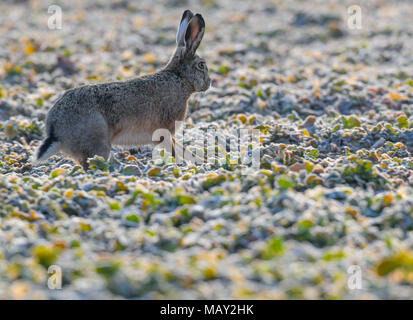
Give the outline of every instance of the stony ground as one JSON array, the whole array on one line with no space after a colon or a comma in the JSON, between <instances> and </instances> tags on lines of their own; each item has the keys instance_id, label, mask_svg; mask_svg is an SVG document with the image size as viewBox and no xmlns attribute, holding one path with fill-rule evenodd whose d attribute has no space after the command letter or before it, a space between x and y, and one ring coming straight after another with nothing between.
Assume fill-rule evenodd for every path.
<instances>
[{"instance_id":1,"label":"stony ground","mask_svg":"<svg viewBox=\"0 0 413 320\"><path fill-rule=\"evenodd\" d=\"M413 8L410 1L362 1L362 30L351 30L347 25L347 6L356 1L222 1L214 0L184 1L53 1L61 6L63 14L62 30L48 30L48 1L8 1L0 3L0 298L77 298L164 298L355 299L408 298L413 297L413 60ZM246 128L261 130L261 169L241 171L241 166L224 163L198 165L176 165L169 160L157 165L151 158L151 148L114 148L111 163L94 158L88 173L60 154L41 166L32 166L30 157L44 135L45 114L66 89L89 83L122 80L154 71L166 61L173 49L176 28L182 12L186 7L203 14L208 27L199 54L206 59L215 88L191 98L185 130L190 137L196 131L211 127L227 138L232 129ZM48 268L51 264L61 267L63 274L63 290L48 290ZM351 265L359 266L362 279L362 290L351 290L348 285Z\"/></svg>"}]
</instances>

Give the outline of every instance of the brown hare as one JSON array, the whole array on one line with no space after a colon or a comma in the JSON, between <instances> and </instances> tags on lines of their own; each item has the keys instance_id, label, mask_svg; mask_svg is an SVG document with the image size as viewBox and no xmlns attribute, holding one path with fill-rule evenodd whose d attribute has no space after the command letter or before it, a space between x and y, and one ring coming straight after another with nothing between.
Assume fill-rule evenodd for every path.
<instances>
[{"instance_id":1,"label":"brown hare","mask_svg":"<svg viewBox=\"0 0 413 320\"><path fill-rule=\"evenodd\" d=\"M204 34L205 26L203 17L199 14L194 15L190 10L186 10L183 14L176 37L177 47L169 62L158 72L140 77L127 81L88 85L69 90L58 100L48 113L46 124L47 138L42 142L35 155L36 161L43 161L58 152L62 151L78 161L86 171L88 167L88 158L98 155L107 160L109 156L112 144L121 145L139 145L159 143L152 141L152 136L155 130L162 128L169 130L173 137L175 130L175 121L183 121L187 113L187 101L192 93L206 91L210 86L210 79L205 61L195 54ZM172 137L172 150L174 155L174 141Z\"/></svg>"}]
</instances>

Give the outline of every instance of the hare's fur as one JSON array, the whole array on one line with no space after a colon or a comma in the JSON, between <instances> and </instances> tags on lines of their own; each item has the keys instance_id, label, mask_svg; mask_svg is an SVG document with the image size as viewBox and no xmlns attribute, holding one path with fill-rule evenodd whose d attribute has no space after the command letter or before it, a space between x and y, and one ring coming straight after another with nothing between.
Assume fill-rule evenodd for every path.
<instances>
[{"instance_id":1,"label":"hare's fur","mask_svg":"<svg viewBox=\"0 0 413 320\"><path fill-rule=\"evenodd\" d=\"M152 134L159 128L168 129L173 136L175 132L175 121L184 121L187 111L187 100L194 91L205 91L211 85L206 68L198 68L199 64L206 64L195 53L204 32L204 22L200 15L194 16L188 9L182 17L177 40L178 46L169 63L159 72L123 82L116 82L85 86L69 90L59 99L49 112L46 123L46 131L47 137L39 148L36 154L37 160L42 161L56 153L62 151L74 158L86 169L88 166L87 159L97 154L108 160L112 144L121 145L140 145L156 143L152 141Z\"/></svg>"}]
</instances>

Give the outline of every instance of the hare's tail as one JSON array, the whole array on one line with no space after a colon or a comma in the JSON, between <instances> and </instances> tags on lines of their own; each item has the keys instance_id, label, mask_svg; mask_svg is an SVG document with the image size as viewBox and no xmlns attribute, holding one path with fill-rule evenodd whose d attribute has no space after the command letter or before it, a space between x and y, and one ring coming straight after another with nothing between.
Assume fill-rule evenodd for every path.
<instances>
[{"instance_id":1,"label":"hare's tail","mask_svg":"<svg viewBox=\"0 0 413 320\"><path fill-rule=\"evenodd\" d=\"M48 136L41 144L37 150L34 157L34 162L37 163L41 162L45 160L58 152L59 152L61 144L58 140L54 135L53 130L50 130L50 132Z\"/></svg>"}]
</instances>

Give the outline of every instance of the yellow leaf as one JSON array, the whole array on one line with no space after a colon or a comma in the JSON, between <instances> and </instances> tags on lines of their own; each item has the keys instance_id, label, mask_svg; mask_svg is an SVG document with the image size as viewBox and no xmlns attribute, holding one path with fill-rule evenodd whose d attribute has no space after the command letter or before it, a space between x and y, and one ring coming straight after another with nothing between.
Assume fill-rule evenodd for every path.
<instances>
[{"instance_id":1,"label":"yellow leaf","mask_svg":"<svg viewBox=\"0 0 413 320\"><path fill-rule=\"evenodd\" d=\"M271 166L274 172L284 172L286 171L286 167L284 166L278 166L274 161L273 163L272 161Z\"/></svg>"},{"instance_id":2,"label":"yellow leaf","mask_svg":"<svg viewBox=\"0 0 413 320\"><path fill-rule=\"evenodd\" d=\"M394 146L395 148L400 149L406 149L406 146L401 142L397 142Z\"/></svg>"},{"instance_id":3,"label":"yellow leaf","mask_svg":"<svg viewBox=\"0 0 413 320\"><path fill-rule=\"evenodd\" d=\"M354 218L356 218L359 214L358 210L356 208L349 206L348 205L345 209L345 213L349 214Z\"/></svg>"},{"instance_id":4,"label":"yellow leaf","mask_svg":"<svg viewBox=\"0 0 413 320\"><path fill-rule=\"evenodd\" d=\"M68 199L70 199L72 197L73 193L73 189L67 189L64 193L64 197Z\"/></svg>"},{"instance_id":5,"label":"yellow leaf","mask_svg":"<svg viewBox=\"0 0 413 320\"><path fill-rule=\"evenodd\" d=\"M351 84L357 81L357 77L355 76L353 76L349 78L345 81L349 84Z\"/></svg>"},{"instance_id":6,"label":"yellow leaf","mask_svg":"<svg viewBox=\"0 0 413 320\"><path fill-rule=\"evenodd\" d=\"M265 108L266 104L262 99L258 98L257 101L258 106L262 109Z\"/></svg>"},{"instance_id":7,"label":"yellow leaf","mask_svg":"<svg viewBox=\"0 0 413 320\"><path fill-rule=\"evenodd\" d=\"M324 171L323 167L319 164L316 164L313 169L313 172L318 173L323 173Z\"/></svg>"},{"instance_id":8,"label":"yellow leaf","mask_svg":"<svg viewBox=\"0 0 413 320\"><path fill-rule=\"evenodd\" d=\"M304 136L309 137L310 137L310 135L307 129L304 129L301 131Z\"/></svg>"},{"instance_id":9,"label":"yellow leaf","mask_svg":"<svg viewBox=\"0 0 413 320\"><path fill-rule=\"evenodd\" d=\"M316 175L312 174L309 174L305 181L306 185L307 184L311 183L315 178L316 180Z\"/></svg>"},{"instance_id":10,"label":"yellow leaf","mask_svg":"<svg viewBox=\"0 0 413 320\"><path fill-rule=\"evenodd\" d=\"M158 176L160 172L160 168L159 167L155 167L151 169L150 169L147 174L149 175L147 176Z\"/></svg>"},{"instance_id":11,"label":"yellow leaf","mask_svg":"<svg viewBox=\"0 0 413 320\"><path fill-rule=\"evenodd\" d=\"M247 118L244 114L240 114L237 116L239 120L243 123L245 123L247 119Z\"/></svg>"},{"instance_id":12,"label":"yellow leaf","mask_svg":"<svg viewBox=\"0 0 413 320\"><path fill-rule=\"evenodd\" d=\"M101 190L99 191L95 194L99 197L106 197L106 193L103 191Z\"/></svg>"},{"instance_id":13,"label":"yellow leaf","mask_svg":"<svg viewBox=\"0 0 413 320\"><path fill-rule=\"evenodd\" d=\"M383 199L383 206L385 206L385 207L392 203L393 201L393 196L389 194L386 194Z\"/></svg>"},{"instance_id":14,"label":"yellow leaf","mask_svg":"<svg viewBox=\"0 0 413 320\"><path fill-rule=\"evenodd\" d=\"M85 78L87 79L90 80L98 80L99 79L98 75L91 74L93 75L89 75Z\"/></svg>"},{"instance_id":15,"label":"yellow leaf","mask_svg":"<svg viewBox=\"0 0 413 320\"><path fill-rule=\"evenodd\" d=\"M28 285L22 281L19 281L15 282L11 285L10 290L11 294L14 299L24 299L29 289Z\"/></svg>"},{"instance_id":16,"label":"yellow leaf","mask_svg":"<svg viewBox=\"0 0 413 320\"><path fill-rule=\"evenodd\" d=\"M318 99L320 99L320 92L318 88L316 88L318 87L314 88L314 93L313 91L314 96Z\"/></svg>"},{"instance_id":17,"label":"yellow leaf","mask_svg":"<svg viewBox=\"0 0 413 320\"><path fill-rule=\"evenodd\" d=\"M146 53L144 56L144 61L148 63L152 63L155 62L155 56L149 53Z\"/></svg>"},{"instance_id":18,"label":"yellow leaf","mask_svg":"<svg viewBox=\"0 0 413 320\"><path fill-rule=\"evenodd\" d=\"M23 50L26 55L30 55L34 53L35 53L36 49L33 44L32 44L30 40L25 40L24 43L24 48Z\"/></svg>"},{"instance_id":19,"label":"yellow leaf","mask_svg":"<svg viewBox=\"0 0 413 320\"><path fill-rule=\"evenodd\" d=\"M398 92L390 92L388 95L388 97L394 101L396 101L407 100L408 98L399 94Z\"/></svg>"},{"instance_id":20,"label":"yellow leaf","mask_svg":"<svg viewBox=\"0 0 413 320\"><path fill-rule=\"evenodd\" d=\"M44 88L40 88L39 90L44 99L48 99L54 94L48 91Z\"/></svg>"},{"instance_id":21,"label":"yellow leaf","mask_svg":"<svg viewBox=\"0 0 413 320\"><path fill-rule=\"evenodd\" d=\"M133 72L133 68L132 67L128 67L122 66L122 67L121 71L123 76L128 77L132 76L134 71Z\"/></svg>"},{"instance_id":22,"label":"yellow leaf","mask_svg":"<svg viewBox=\"0 0 413 320\"><path fill-rule=\"evenodd\" d=\"M133 56L133 55L132 51L128 50L125 50L122 55L122 58L126 60L128 60L132 58Z\"/></svg>"},{"instance_id":23,"label":"yellow leaf","mask_svg":"<svg viewBox=\"0 0 413 320\"><path fill-rule=\"evenodd\" d=\"M143 22L141 18L139 17L134 17L133 22L133 28L136 29L142 26Z\"/></svg>"},{"instance_id":24,"label":"yellow leaf","mask_svg":"<svg viewBox=\"0 0 413 320\"><path fill-rule=\"evenodd\" d=\"M239 13L241 14L233 14L229 17L229 21L232 23L242 22L247 21L248 16L245 14Z\"/></svg>"}]
</instances>

